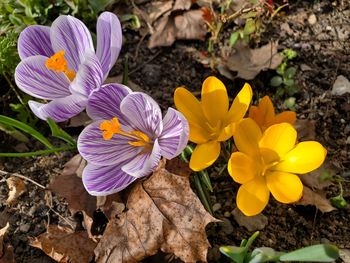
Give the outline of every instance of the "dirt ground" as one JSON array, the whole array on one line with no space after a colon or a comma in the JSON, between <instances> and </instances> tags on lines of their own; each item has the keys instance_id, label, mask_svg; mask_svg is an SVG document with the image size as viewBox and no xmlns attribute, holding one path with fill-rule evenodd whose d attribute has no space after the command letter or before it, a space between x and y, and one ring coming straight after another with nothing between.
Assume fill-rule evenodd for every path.
<instances>
[{"instance_id":1,"label":"dirt ground","mask_svg":"<svg viewBox=\"0 0 350 263\"><path fill-rule=\"evenodd\" d=\"M291 47L299 54L291 63L297 70L296 79L299 89L296 95L296 110L298 119L313 120L315 136L328 150L328 161L343 179L350 180L350 93L339 96L332 95L331 90L334 82L339 75L350 78L350 4L346 1L290 1L290 7L284 14L277 17L262 37L262 41L278 40L280 50ZM129 79L141 89L153 96L161 105L164 110L173 105L172 96L176 87L185 86L198 94L203 80L210 75L215 75L224 81L231 95L230 88L238 88L245 82L239 78L233 82L197 62L186 50L189 45L205 52L206 43L198 41L178 41L171 47L148 49L146 40L142 42L135 58L136 48L142 37L133 31L127 31L124 36L126 40L120 57L115 68L111 73L112 77L122 74L125 55L129 56ZM339 248L350 249L350 208L340 209L327 213L322 213L313 206L285 205L279 204L272 199L263 214L268 222L254 245L258 246L269 246L277 250L289 250L316 243L335 243ZM53 195L51 210L47 204L48 199L42 189L31 183L27 183L27 191L14 206L8 207L1 202L0 209L0 226L4 225L9 221L11 225L8 238L14 249L17 262L43 263L53 261L41 251L28 245L28 237L35 236L45 232L48 221L52 224L58 223L66 224L75 221L68 211L64 200ZM211 176L214 188L210 198L215 208L214 215L224 222L209 226L207 230L208 238L212 246L207 257L210 262L227 262L220 254L218 249L220 245L238 245L241 239L249 237L253 233L237 223L232 213L235 208L235 193L238 187L226 173L219 175L217 171L211 169ZM72 158L73 152L41 157L16 159L4 158L0 159L0 170L22 174L46 186L51 178L60 173L65 162ZM275 92L268 84L273 71L262 72L250 83L254 91L254 101L266 94L272 97ZM36 150L41 146L34 142L23 146L1 132L0 137L0 151L15 151L19 149ZM8 189L5 182L8 175L0 179L0 201L7 200ZM336 183L325 190L326 197L334 196L339 190ZM350 202L350 183L343 183L345 201ZM282 98L274 98L277 109L285 109ZM2 96L1 107L5 113L9 97ZM80 132L78 128L67 128L68 133L76 135ZM310 16L316 17L316 21L310 20Z\"/></svg>"}]
</instances>

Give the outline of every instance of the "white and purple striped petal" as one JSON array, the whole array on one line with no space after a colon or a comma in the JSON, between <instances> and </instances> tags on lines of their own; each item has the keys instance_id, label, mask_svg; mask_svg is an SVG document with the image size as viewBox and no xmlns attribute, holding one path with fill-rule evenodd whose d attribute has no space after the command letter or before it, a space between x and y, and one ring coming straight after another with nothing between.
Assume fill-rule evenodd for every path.
<instances>
[{"instance_id":1,"label":"white and purple striped petal","mask_svg":"<svg viewBox=\"0 0 350 263\"><path fill-rule=\"evenodd\" d=\"M92 91L98 88L102 85L103 79L102 81L103 75L101 65L99 60L93 51L88 51L85 55L84 59L80 65L79 64L79 69L73 81L70 86L71 93L78 93L83 95L87 97L91 94Z\"/></svg>"},{"instance_id":2,"label":"white and purple striped petal","mask_svg":"<svg viewBox=\"0 0 350 263\"><path fill-rule=\"evenodd\" d=\"M136 130L141 131L149 136L153 140L158 137L161 133L163 129L162 118L162 114L159 106L151 97L144 93L138 92L133 92L125 97L121 103L120 108L122 113L127 119L129 124L132 128Z\"/></svg>"},{"instance_id":3,"label":"white and purple striped petal","mask_svg":"<svg viewBox=\"0 0 350 263\"><path fill-rule=\"evenodd\" d=\"M90 51L94 52L94 48L92 40L91 35L87 27L78 19L71 16L60 15L54 22L53 21L50 32L50 37L54 53L62 50L65 51L65 57L67 60L69 69L77 72L80 64L84 61L85 52Z\"/></svg>"},{"instance_id":4,"label":"white and purple striped petal","mask_svg":"<svg viewBox=\"0 0 350 263\"><path fill-rule=\"evenodd\" d=\"M61 122L66 120L76 115L84 110L86 106L87 102L86 98L78 94L74 94L63 98L55 99L50 102L46 104L41 103L34 101L29 101L28 104L31 109L36 116L41 119L46 120L49 118L53 119L56 122Z\"/></svg>"},{"instance_id":5,"label":"white and purple striped petal","mask_svg":"<svg viewBox=\"0 0 350 263\"><path fill-rule=\"evenodd\" d=\"M96 27L97 35L97 47L96 54L99 59L101 63L104 76L104 80L107 77L110 70L115 63L119 55L121 49L122 43L122 33L121 26L119 20L116 15L110 12L104 12L99 16Z\"/></svg>"},{"instance_id":6,"label":"white and purple striped petal","mask_svg":"<svg viewBox=\"0 0 350 263\"><path fill-rule=\"evenodd\" d=\"M126 163L124 162L117 166L116 165L108 166L97 166L90 163L86 166L83 172L82 177L83 183L87 191L92 195L96 196L100 196L109 195L121 191L137 179L137 178L131 176L122 171L121 166Z\"/></svg>"},{"instance_id":7,"label":"white and purple striped petal","mask_svg":"<svg viewBox=\"0 0 350 263\"><path fill-rule=\"evenodd\" d=\"M47 57L51 57L54 53L51 45L50 34L50 27L38 25L32 25L24 29L21 33L18 40L18 51L19 55L22 60L26 58L31 56L42 55Z\"/></svg>"},{"instance_id":8,"label":"white and purple striped petal","mask_svg":"<svg viewBox=\"0 0 350 263\"><path fill-rule=\"evenodd\" d=\"M122 165L122 170L131 176L138 178L149 175L156 169L159 163L161 156L161 151L158 142L157 138L154 142L152 151L137 155L132 158L128 163L123 166Z\"/></svg>"},{"instance_id":9,"label":"white and purple striped petal","mask_svg":"<svg viewBox=\"0 0 350 263\"><path fill-rule=\"evenodd\" d=\"M48 58L44 56L33 56L24 59L20 62L15 71L15 79L16 83L21 90L30 95L37 98L43 99L47 99L51 100L65 97L71 94L69 90L70 82L66 76L63 72L57 72L53 70L49 70L45 65Z\"/></svg>"},{"instance_id":10,"label":"white and purple striped petal","mask_svg":"<svg viewBox=\"0 0 350 263\"><path fill-rule=\"evenodd\" d=\"M171 159L179 155L186 146L188 141L189 135L189 126L187 121L184 116L180 112L175 110L172 108L168 108L168 111L163 120L163 129L162 133L159 137L158 140L161 150L161 155L167 159Z\"/></svg>"},{"instance_id":11,"label":"white and purple striped petal","mask_svg":"<svg viewBox=\"0 0 350 263\"><path fill-rule=\"evenodd\" d=\"M105 120L109 120L115 117L117 117L119 121L122 125L127 125L127 121L125 119L124 115L121 113L120 108L121 101L131 92L130 88L121 84L113 83L109 84L103 85L100 89L93 91L89 98L87 108L87 113L90 118L94 120L99 120L103 119Z\"/></svg>"},{"instance_id":12,"label":"white and purple striped petal","mask_svg":"<svg viewBox=\"0 0 350 263\"><path fill-rule=\"evenodd\" d=\"M84 159L93 164L101 166L117 165L126 160L133 158L138 155L142 151L142 147L137 147L131 146L128 142L133 140L125 136L119 134L115 134L110 140L103 140L102 132L99 127L103 120L94 122L88 126L83 130L79 136L77 144L80 153ZM127 130L124 126L122 130Z\"/></svg>"}]
</instances>

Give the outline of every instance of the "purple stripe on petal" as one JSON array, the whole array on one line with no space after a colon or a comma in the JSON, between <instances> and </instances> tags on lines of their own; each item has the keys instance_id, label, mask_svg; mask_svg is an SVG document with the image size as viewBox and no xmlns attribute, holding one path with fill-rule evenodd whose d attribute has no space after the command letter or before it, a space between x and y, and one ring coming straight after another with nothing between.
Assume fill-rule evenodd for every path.
<instances>
[{"instance_id":1,"label":"purple stripe on petal","mask_svg":"<svg viewBox=\"0 0 350 263\"><path fill-rule=\"evenodd\" d=\"M84 56L87 51L91 51L94 52L93 44L90 32L84 24L79 19L69 16L61 15L53 22L51 28L50 33L50 37L52 45L54 51L57 52L61 50L65 51L65 57L68 62L68 68L76 72L78 71L78 67L82 62L84 60Z\"/></svg>"},{"instance_id":2,"label":"purple stripe on petal","mask_svg":"<svg viewBox=\"0 0 350 263\"><path fill-rule=\"evenodd\" d=\"M36 25L32 25L24 29L21 33L18 40L18 51L19 55L22 60L27 57L38 55L42 55L44 56L51 57L54 53L54 52L51 46L50 35L50 28L46 26Z\"/></svg>"},{"instance_id":3,"label":"purple stripe on petal","mask_svg":"<svg viewBox=\"0 0 350 263\"><path fill-rule=\"evenodd\" d=\"M61 122L67 120L81 112L85 109L87 103L87 99L80 95L71 95L66 97L54 100L46 104L41 103L34 101L29 101L28 104L31 109L36 116L41 119L45 120L48 118L50 118L57 122Z\"/></svg>"},{"instance_id":4,"label":"purple stripe on petal","mask_svg":"<svg viewBox=\"0 0 350 263\"><path fill-rule=\"evenodd\" d=\"M45 65L48 58L44 56L33 56L27 58L20 62L15 71L15 79L16 83L20 89L31 96L43 99L48 99L50 100L65 97L71 94L69 90L70 82L64 73L51 70L47 69Z\"/></svg>"},{"instance_id":5,"label":"purple stripe on petal","mask_svg":"<svg viewBox=\"0 0 350 263\"><path fill-rule=\"evenodd\" d=\"M151 97L144 93L138 92L133 92L125 97L120 106L121 111L125 116L128 120L128 122L134 129L142 132L147 134L150 138L154 139L158 137L161 133L163 128L162 121L162 114L159 106Z\"/></svg>"},{"instance_id":6,"label":"purple stripe on petal","mask_svg":"<svg viewBox=\"0 0 350 263\"><path fill-rule=\"evenodd\" d=\"M161 152L160 147L158 143L158 140L155 140L153 147L152 152L151 152L140 154L136 156L127 163L126 165L122 166L122 170L128 174L134 177L138 178L149 175L156 169L159 163L161 156Z\"/></svg>"},{"instance_id":7,"label":"purple stripe on petal","mask_svg":"<svg viewBox=\"0 0 350 263\"><path fill-rule=\"evenodd\" d=\"M97 57L93 52L89 51L85 54L85 58L79 66L79 70L76 75L76 76L71 84L70 89L72 93L78 93L88 97L94 89L101 88L103 75L100 62Z\"/></svg>"},{"instance_id":8,"label":"purple stripe on petal","mask_svg":"<svg viewBox=\"0 0 350 263\"><path fill-rule=\"evenodd\" d=\"M109 140L103 140L102 132L99 128L102 121L96 121L86 127L81 133L78 139L78 149L83 158L89 162L93 164L102 166L115 165L120 163L133 157L137 155L141 152L142 148L140 147L131 146L128 142L133 140L123 135L116 134ZM125 131L125 126L121 128Z\"/></svg>"},{"instance_id":9,"label":"purple stripe on petal","mask_svg":"<svg viewBox=\"0 0 350 263\"><path fill-rule=\"evenodd\" d=\"M87 113L91 119L96 120L102 119L109 120L116 116L122 125L127 125L124 115L120 111L120 103L128 94L132 92L128 87L121 84L114 83L110 84L103 85L100 89L93 91L88 100Z\"/></svg>"},{"instance_id":10,"label":"purple stripe on petal","mask_svg":"<svg viewBox=\"0 0 350 263\"><path fill-rule=\"evenodd\" d=\"M96 196L109 195L121 191L137 179L127 174L121 170L121 165L125 165L125 161L119 165L105 166L97 166L90 163L86 166L83 172L82 177L83 183L87 191L92 195Z\"/></svg>"},{"instance_id":11,"label":"purple stripe on petal","mask_svg":"<svg viewBox=\"0 0 350 263\"><path fill-rule=\"evenodd\" d=\"M161 149L161 154L167 159L171 159L179 155L186 146L188 141L189 135L189 126L187 121L184 116L180 112L175 110L172 108L168 108L168 111L163 120L163 129L162 133L158 139L159 144Z\"/></svg>"},{"instance_id":12,"label":"purple stripe on petal","mask_svg":"<svg viewBox=\"0 0 350 263\"><path fill-rule=\"evenodd\" d=\"M105 78L107 77L110 70L115 63L119 55L121 49L122 43L122 33L121 26L119 20L116 15L110 12L104 12L99 16L96 27L97 35L97 47L96 54L100 60Z\"/></svg>"}]
</instances>

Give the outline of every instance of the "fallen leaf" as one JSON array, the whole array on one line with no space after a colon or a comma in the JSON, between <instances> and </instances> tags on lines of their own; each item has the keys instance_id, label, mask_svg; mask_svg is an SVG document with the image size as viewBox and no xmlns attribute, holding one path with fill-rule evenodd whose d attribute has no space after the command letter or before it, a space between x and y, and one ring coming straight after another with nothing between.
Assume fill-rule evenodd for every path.
<instances>
[{"instance_id":1,"label":"fallen leaf","mask_svg":"<svg viewBox=\"0 0 350 263\"><path fill-rule=\"evenodd\" d=\"M20 196L26 191L26 186L24 182L21 178L13 176L10 177L5 180L9 188L9 195L7 201L6 199L6 204L8 205L12 205L17 199Z\"/></svg>"},{"instance_id":2,"label":"fallen leaf","mask_svg":"<svg viewBox=\"0 0 350 263\"><path fill-rule=\"evenodd\" d=\"M168 0L170 1L150 1L148 5L146 5L147 13L148 17L147 22L151 24L164 14L167 12L172 10L173 4L173 0Z\"/></svg>"},{"instance_id":3,"label":"fallen leaf","mask_svg":"<svg viewBox=\"0 0 350 263\"><path fill-rule=\"evenodd\" d=\"M163 163L159 169L149 178L134 185L127 200L126 211L113 218L109 223L95 251L96 258L96 262L123 262L123 263L139 261L146 257L156 254L159 249L166 253L173 253L182 260L186 262L206 261L206 257L209 244L206 237L205 228L208 223L213 222L217 222L203 207L198 198L193 192L190 187L189 178L171 173L166 170Z\"/></svg>"},{"instance_id":4,"label":"fallen leaf","mask_svg":"<svg viewBox=\"0 0 350 263\"><path fill-rule=\"evenodd\" d=\"M10 226L10 225L7 221L7 225L6 223L5 227L1 228L0 231L0 259L3 256L4 252L4 241L5 235L7 231Z\"/></svg>"},{"instance_id":5,"label":"fallen leaf","mask_svg":"<svg viewBox=\"0 0 350 263\"><path fill-rule=\"evenodd\" d=\"M204 17L204 12L201 8L197 9L189 10L192 4L192 0L177 0L170 11L165 12L156 20L154 20L153 27L151 31L151 36L148 43L148 48L153 48L159 46L169 46L173 44L176 39L195 39L204 40L207 33L207 28ZM153 21L150 17L147 21ZM151 12L148 16L152 15Z\"/></svg>"},{"instance_id":6,"label":"fallen leaf","mask_svg":"<svg viewBox=\"0 0 350 263\"><path fill-rule=\"evenodd\" d=\"M176 36L177 39L195 39L204 40L205 36L207 32L206 24L205 24L203 16L203 12L200 8L199 10L191 10L184 13L183 15L175 16L175 20Z\"/></svg>"},{"instance_id":7,"label":"fallen leaf","mask_svg":"<svg viewBox=\"0 0 350 263\"><path fill-rule=\"evenodd\" d=\"M262 214L259 214L255 216L246 216L237 208L236 208L231 212L234 218L239 225L244 227L249 231L255 231L264 229L267 224L268 224L268 220L267 217Z\"/></svg>"},{"instance_id":8,"label":"fallen leaf","mask_svg":"<svg viewBox=\"0 0 350 263\"><path fill-rule=\"evenodd\" d=\"M294 125L295 129L297 130L298 136L298 140L300 141L304 141L315 140L316 134L315 130L316 122L315 120L301 119L297 119Z\"/></svg>"},{"instance_id":9,"label":"fallen leaf","mask_svg":"<svg viewBox=\"0 0 350 263\"><path fill-rule=\"evenodd\" d=\"M189 10L192 4L192 0L176 0L174 5L173 10Z\"/></svg>"},{"instance_id":10,"label":"fallen leaf","mask_svg":"<svg viewBox=\"0 0 350 263\"><path fill-rule=\"evenodd\" d=\"M306 186L304 186L302 199L295 204L300 205L311 205L315 206L323 213L330 212L337 209L331 205L331 204L329 200L327 199L322 195L313 191L309 188Z\"/></svg>"},{"instance_id":11,"label":"fallen leaf","mask_svg":"<svg viewBox=\"0 0 350 263\"><path fill-rule=\"evenodd\" d=\"M226 63L228 68L232 71L237 71L237 76L247 80L253 79L258 75L260 71L270 69L276 69L283 59L283 57L277 53L277 43L271 42L261 47L256 49L251 49L247 46L240 44L236 44L236 52L228 58Z\"/></svg>"},{"instance_id":12,"label":"fallen leaf","mask_svg":"<svg viewBox=\"0 0 350 263\"><path fill-rule=\"evenodd\" d=\"M11 245L7 244L4 243L4 239L7 232L10 226L11 225L7 222L5 226L6 227L1 228L0 231L0 263L14 263L14 253L13 248Z\"/></svg>"},{"instance_id":13,"label":"fallen leaf","mask_svg":"<svg viewBox=\"0 0 350 263\"><path fill-rule=\"evenodd\" d=\"M336 173L329 163L326 163L322 165L322 166L315 170L309 173L305 174L299 175L301 180L302 180L303 184L313 189L321 190L333 184L330 180L320 181L320 176L324 173L329 173L330 177L334 175Z\"/></svg>"},{"instance_id":14,"label":"fallen leaf","mask_svg":"<svg viewBox=\"0 0 350 263\"><path fill-rule=\"evenodd\" d=\"M77 115L69 119L67 126L68 127L77 127L86 126L90 123L92 122L90 118L89 117L86 112L82 112Z\"/></svg>"},{"instance_id":15,"label":"fallen leaf","mask_svg":"<svg viewBox=\"0 0 350 263\"><path fill-rule=\"evenodd\" d=\"M96 208L101 210L109 220L116 214L117 214L121 213L124 209L124 208L120 210L118 208L120 203L122 202L120 197L118 193L116 193L111 195L105 196L97 196L97 199Z\"/></svg>"},{"instance_id":16,"label":"fallen leaf","mask_svg":"<svg viewBox=\"0 0 350 263\"><path fill-rule=\"evenodd\" d=\"M55 260L59 262L65 262L75 263L90 262L93 257L93 252L96 246L96 244L90 239L85 231L75 232L72 229L60 227L56 225L50 225L47 230L47 232L29 240L31 246L38 248L45 252L49 256Z\"/></svg>"},{"instance_id":17,"label":"fallen leaf","mask_svg":"<svg viewBox=\"0 0 350 263\"><path fill-rule=\"evenodd\" d=\"M75 155L74 157L65 164L64 169L61 174L54 177L51 181L49 185L49 189L60 197L64 197L68 203L68 207L72 214L78 211L85 211L87 215L91 217L96 208L96 197L90 195L86 190L82 182L81 176L83 170L86 165L86 161L79 155Z\"/></svg>"}]
</instances>

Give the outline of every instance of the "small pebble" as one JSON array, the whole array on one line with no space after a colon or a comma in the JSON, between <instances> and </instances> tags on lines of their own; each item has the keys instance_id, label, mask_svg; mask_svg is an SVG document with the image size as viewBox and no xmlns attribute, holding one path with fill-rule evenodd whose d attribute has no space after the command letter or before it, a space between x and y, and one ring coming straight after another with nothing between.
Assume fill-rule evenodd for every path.
<instances>
[{"instance_id":1,"label":"small pebble","mask_svg":"<svg viewBox=\"0 0 350 263\"><path fill-rule=\"evenodd\" d=\"M228 218L229 217L231 216L231 213L227 211L224 213L224 216Z\"/></svg>"},{"instance_id":2,"label":"small pebble","mask_svg":"<svg viewBox=\"0 0 350 263\"><path fill-rule=\"evenodd\" d=\"M24 233L27 233L28 232L30 228L30 224L28 223L24 224L23 224L19 226L19 230Z\"/></svg>"},{"instance_id":3,"label":"small pebble","mask_svg":"<svg viewBox=\"0 0 350 263\"><path fill-rule=\"evenodd\" d=\"M221 209L221 207L222 207L220 203L216 203L212 206L213 212L215 212Z\"/></svg>"},{"instance_id":4,"label":"small pebble","mask_svg":"<svg viewBox=\"0 0 350 263\"><path fill-rule=\"evenodd\" d=\"M310 25L314 25L317 21L316 15L315 14L311 14L308 18L308 22Z\"/></svg>"}]
</instances>

